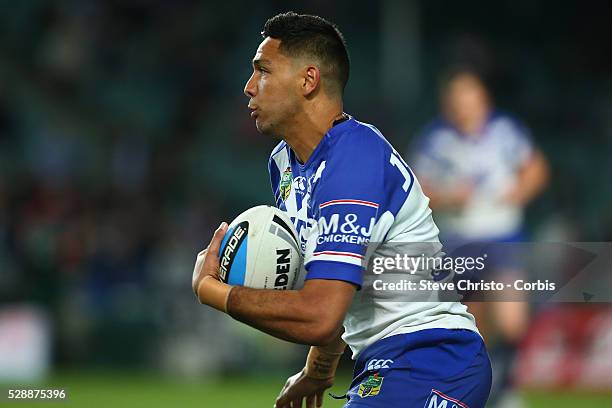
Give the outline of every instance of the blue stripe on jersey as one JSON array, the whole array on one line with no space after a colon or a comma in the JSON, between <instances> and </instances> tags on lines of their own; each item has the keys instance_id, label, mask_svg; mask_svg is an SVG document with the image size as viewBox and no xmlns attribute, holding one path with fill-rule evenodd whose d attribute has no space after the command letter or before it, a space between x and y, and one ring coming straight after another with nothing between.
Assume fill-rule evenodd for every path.
<instances>
[{"instance_id":1,"label":"blue stripe on jersey","mask_svg":"<svg viewBox=\"0 0 612 408\"><path fill-rule=\"evenodd\" d=\"M330 261L319 261L312 264L309 269L307 279L323 279L342 280L354 284L360 288L363 280L363 268L338 262Z\"/></svg>"}]
</instances>

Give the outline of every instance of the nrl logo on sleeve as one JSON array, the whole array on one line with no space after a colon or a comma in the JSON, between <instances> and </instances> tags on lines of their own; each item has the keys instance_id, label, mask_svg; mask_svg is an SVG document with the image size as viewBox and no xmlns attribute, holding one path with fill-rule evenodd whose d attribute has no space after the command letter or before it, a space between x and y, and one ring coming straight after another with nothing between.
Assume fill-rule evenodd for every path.
<instances>
[{"instance_id":1,"label":"nrl logo on sleeve","mask_svg":"<svg viewBox=\"0 0 612 408\"><path fill-rule=\"evenodd\" d=\"M290 167L287 167L282 176L280 182L280 187L279 191L281 199L285 202L289 196L291 189L292 181L293 177L292 172Z\"/></svg>"},{"instance_id":2,"label":"nrl logo on sleeve","mask_svg":"<svg viewBox=\"0 0 612 408\"><path fill-rule=\"evenodd\" d=\"M424 408L469 408L466 404L458 400L448 396L435 389L432 389L430 395L427 400L425 404Z\"/></svg>"},{"instance_id":3,"label":"nrl logo on sleeve","mask_svg":"<svg viewBox=\"0 0 612 408\"><path fill-rule=\"evenodd\" d=\"M364 398L378 395L381 390L383 379L378 373L368 377L367 380L360 384L358 394L361 398Z\"/></svg>"}]
</instances>

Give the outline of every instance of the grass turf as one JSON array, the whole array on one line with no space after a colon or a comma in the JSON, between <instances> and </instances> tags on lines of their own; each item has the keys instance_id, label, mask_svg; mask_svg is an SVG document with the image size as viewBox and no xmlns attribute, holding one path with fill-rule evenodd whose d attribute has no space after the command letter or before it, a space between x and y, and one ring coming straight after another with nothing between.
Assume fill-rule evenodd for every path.
<instances>
[{"instance_id":1,"label":"grass turf","mask_svg":"<svg viewBox=\"0 0 612 408\"><path fill-rule=\"evenodd\" d=\"M66 373L55 375L43 384L30 384L21 388L65 388L69 398L65 401L7 401L6 396L9 385L1 386L4 395L0 398L0 406L9 406L34 408L41 407L46 408L67 406L92 408L105 407L138 407L155 408L159 407L200 408L249 408L272 407L275 398L285 379L268 376L262 376L258 378L212 378L199 381L184 381L139 373L110 373L86 372L84 373ZM583 408L612 406L612 393L600 393L596 394L569 392L556 393L546 392L531 392L526 394L527 406L535 408L553 407L558 408L579 407ZM331 390L338 394L343 394L349 382L349 378L341 378ZM323 407L330 408L342 407L344 401L337 401L327 396Z\"/></svg>"}]
</instances>

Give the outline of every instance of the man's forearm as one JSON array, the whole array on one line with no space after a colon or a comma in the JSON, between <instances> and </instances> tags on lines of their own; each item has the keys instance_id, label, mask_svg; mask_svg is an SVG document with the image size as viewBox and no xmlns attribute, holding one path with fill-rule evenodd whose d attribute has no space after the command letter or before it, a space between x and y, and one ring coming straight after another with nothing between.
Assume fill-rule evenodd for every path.
<instances>
[{"instance_id":1,"label":"man's forearm","mask_svg":"<svg viewBox=\"0 0 612 408\"><path fill-rule=\"evenodd\" d=\"M227 313L236 319L276 337L298 343L313 345L326 345L336 339L342 327L342 322L352 301L356 288L354 284L338 280L313 279L305 282L304 286L299 290L279 290L254 289L243 287L234 287L229 295L227 303Z\"/></svg>"},{"instance_id":2,"label":"man's forearm","mask_svg":"<svg viewBox=\"0 0 612 408\"><path fill-rule=\"evenodd\" d=\"M341 336L343 332L341 329L335 339L326 346L312 346L308 355L304 370L307 377L319 380L325 380L334 378L339 361L344 352L346 345Z\"/></svg>"},{"instance_id":3,"label":"man's forearm","mask_svg":"<svg viewBox=\"0 0 612 408\"><path fill-rule=\"evenodd\" d=\"M517 189L521 194L519 199L520 203L524 205L528 203L540 193L545 187L549 178L549 169L547 161L541 152L535 151L530 161L520 173L517 185Z\"/></svg>"},{"instance_id":4,"label":"man's forearm","mask_svg":"<svg viewBox=\"0 0 612 408\"><path fill-rule=\"evenodd\" d=\"M234 287L229 296L227 304L227 311L233 318L276 337L293 342L312 345L317 344L326 344L335 339L339 330L338 323L333 316L327 314L318 307L300 291L294 290L278 290L254 289L243 287Z\"/></svg>"}]
</instances>

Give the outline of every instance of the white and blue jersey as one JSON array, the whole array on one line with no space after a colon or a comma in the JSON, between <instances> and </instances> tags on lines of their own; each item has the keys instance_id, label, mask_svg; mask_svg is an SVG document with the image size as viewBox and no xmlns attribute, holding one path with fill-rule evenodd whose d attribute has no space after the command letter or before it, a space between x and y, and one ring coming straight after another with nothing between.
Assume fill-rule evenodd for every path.
<instances>
[{"instance_id":1,"label":"white and blue jersey","mask_svg":"<svg viewBox=\"0 0 612 408\"><path fill-rule=\"evenodd\" d=\"M505 240L518 234L522 228L524 209L505 200L504 196L515 184L520 170L530 157L534 148L528 131L521 123L509 116L498 112L492 112L480 132L475 135L465 135L445 119L437 119L425 128L417 139L415 147L409 154L419 179L438 190L451 191L461 185L471 185L474 191L462 209L456 210L436 210L436 221L441 228L444 235L450 239L479 240Z\"/></svg>"},{"instance_id":2,"label":"white and blue jersey","mask_svg":"<svg viewBox=\"0 0 612 408\"><path fill-rule=\"evenodd\" d=\"M289 146L283 141L272 152L269 163L270 176L277 207L286 212L293 222L300 237L306 271L306 279L330 279L347 281L359 287L365 285L363 274L363 262L369 242L402 243L438 242L438 229L432 219L429 203L413 173L400 156L375 127L351 118L332 127L324 136L306 163L300 163ZM344 339L352 349L354 358L366 347L383 338L399 334L416 332L426 329L465 329L477 332L473 317L467 311L465 306L457 302L382 302L372 298L368 290L361 290L356 293L344 322L345 330Z\"/></svg>"}]
</instances>

